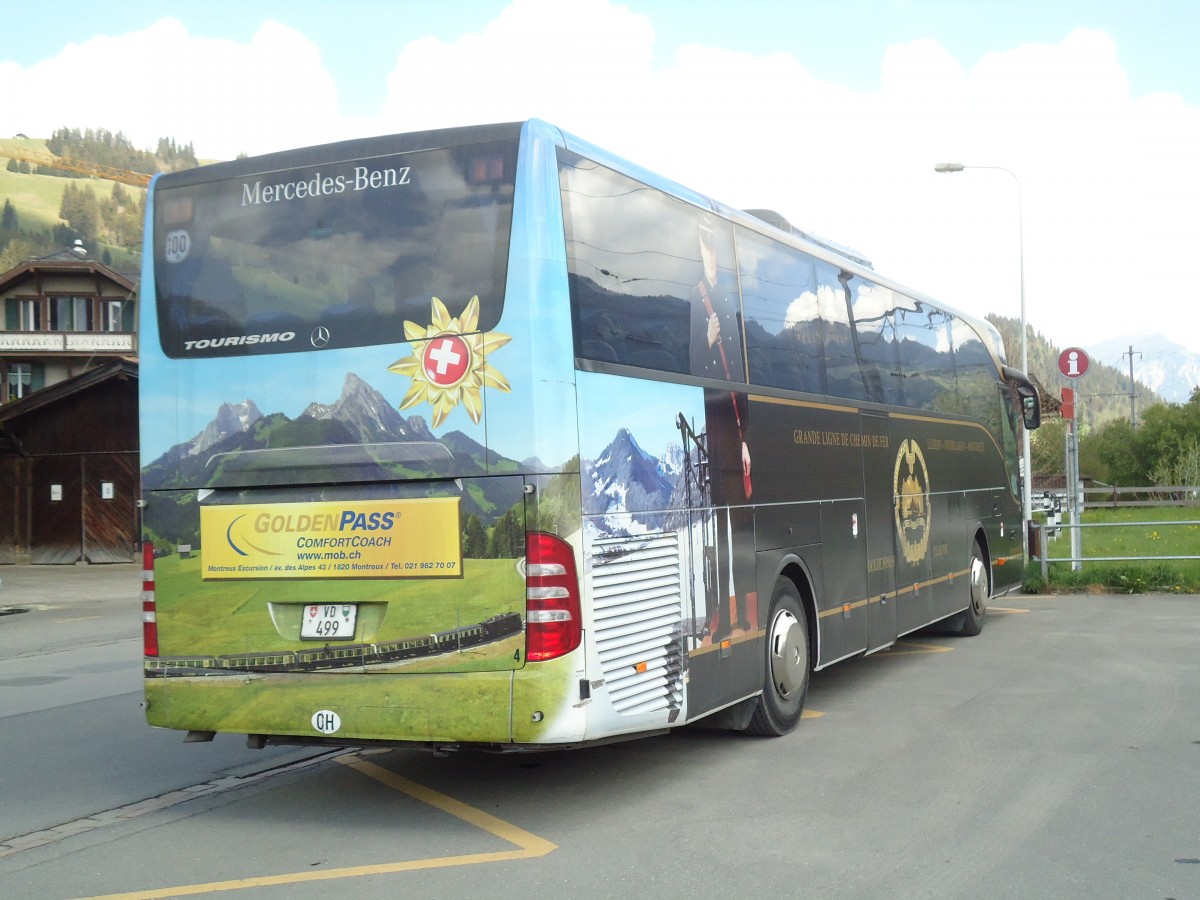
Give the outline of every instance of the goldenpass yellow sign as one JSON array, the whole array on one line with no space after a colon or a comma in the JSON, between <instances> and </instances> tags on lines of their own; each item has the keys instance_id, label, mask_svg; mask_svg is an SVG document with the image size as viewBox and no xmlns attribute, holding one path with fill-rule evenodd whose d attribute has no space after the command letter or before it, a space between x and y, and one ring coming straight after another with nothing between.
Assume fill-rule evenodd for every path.
<instances>
[{"instance_id":1,"label":"goldenpass yellow sign","mask_svg":"<svg viewBox=\"0 0 1200 900\"><path fill-rule=\"evenodd\" d=\"M201 507L201 565L203 579L373 578L377 577L461 578L462 572L458 497L395 500L243 505Z\"/></svg>"}]
</instances>

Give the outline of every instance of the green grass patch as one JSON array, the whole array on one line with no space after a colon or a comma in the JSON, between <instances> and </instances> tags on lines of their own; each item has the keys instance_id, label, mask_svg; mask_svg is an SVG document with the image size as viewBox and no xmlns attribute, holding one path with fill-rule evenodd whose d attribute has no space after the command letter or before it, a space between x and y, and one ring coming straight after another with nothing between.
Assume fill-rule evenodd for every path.
<instances>
[{"instance_id":1,"label":"green grass patch","mask_svg":"<svg viewBox=\"0 0 1200 900\"><path fill-rule=\"evenodd\" d=\"M257 580L201 580L199 557L184 559L172 554L155 560L156 603L161 655L166 656L213 656L315 649L321 642L299 641L299 623L304 604L333 602L359 604L359 642L380 643L421 636L483 621L493 615L524 611L525 585L512 560L463 560L463 578L365 579L346 578ZM460 671L515 667L519 662L513 652L523 646L524 634L516 638L422 660L421 671Z\"/></svg>"},{"instance_id":2,"label":"green grass patch","mask_svg":"<svg viewBox=\"0 0 1200 900\"><path fill-rule=\"evenodd\" d=\"M1025 591L1032 593L1059 590L1103 590L1130 594L1151 592L1200 593L1200 560L1157 560L1152 557L1200 555L1200 525L1186 523L1200 521L1200 508L1194 507L1086 510L1083 519L1085 525L1103 523L1112 527L1083 528L1081 532L1083 556L1087 558L1136 557L1132 561L1084 562L1080 571L1072 571L1070 563L1054 563L1055 558L1069 558L1071 554L1071 534L1064 528L1056 539L1048 541L1048 579L1043 581L1039 564L1032 564L1025 580Z\"/></svg>"},{"instance_id":3,"label":"green grass patch","mask_svg":"<svg viewBox=\"0 0 1200 900\"><path fill-rule=\"evenodd\" d=\"M11 201L18 214L19 227L25 231L50 229L60 223L59 211L65 186L73 180L9 172L0 165L0 197ZM99 197L102 183L92 179L79 180L91 184Z\"/></svg>"}]
</instances>

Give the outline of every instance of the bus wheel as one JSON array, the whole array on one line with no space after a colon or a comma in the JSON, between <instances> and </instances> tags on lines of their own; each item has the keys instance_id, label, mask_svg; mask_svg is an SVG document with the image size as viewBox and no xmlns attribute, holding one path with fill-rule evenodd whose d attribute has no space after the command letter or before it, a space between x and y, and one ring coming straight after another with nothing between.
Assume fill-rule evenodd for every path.
<instances>
[{"instance_id":1,"label":"bus wheel","mask_svg":"<svg viewBox=\"0 0 1200 900\"><path fill-rule=\"evenodd\" d=\"M801 719L809 681L810 667L808 636L805 614L795 588L790 581L781 581L774 592L768 619L764 688L747 729L752 735L781 736L791 731Z\"/></svg>"},{"instance_id":2,"label":"bus wheel","mask_svg":"<svg viewBox=\"0 0 1200 900\"><path fill-rule=\"evenodd\" d=\"M973 542L969 576L969 604L966 610L951 618L949 625L951 633L961 636L975 636L981 632L989 594L989 581L987 565L978 541Z\"/></svg>"}]
</instances>

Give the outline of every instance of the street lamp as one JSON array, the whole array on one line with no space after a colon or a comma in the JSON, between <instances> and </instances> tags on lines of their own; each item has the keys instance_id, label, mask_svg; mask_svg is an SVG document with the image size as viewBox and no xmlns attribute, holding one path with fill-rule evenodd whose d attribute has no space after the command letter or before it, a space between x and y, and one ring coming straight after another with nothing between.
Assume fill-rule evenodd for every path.
<instances>
[{"instance_id":1,"label":"street lamp","mask_svg":"<svg viewBox=\"0 0 1200 900\"><path fill-rule=\"evenodd\" d=\"M1023 256L1023 226L1022 195L1020 182L1015 173L1006 168L997 166L977 166L958 163L940 163L934 166L935 173L955 173L970 169L988 169L1004 172L1012 178L1017 188L1019 268L1020 278L1021 367L1024 374L1029 375L1028 343ZM1028 560L1028 524L1031 519L1031 483L1032 479L1029 429L1022 428L1022 462L1025 476L1022 480L1023 546Z\"/></svg>"}]
</instances>

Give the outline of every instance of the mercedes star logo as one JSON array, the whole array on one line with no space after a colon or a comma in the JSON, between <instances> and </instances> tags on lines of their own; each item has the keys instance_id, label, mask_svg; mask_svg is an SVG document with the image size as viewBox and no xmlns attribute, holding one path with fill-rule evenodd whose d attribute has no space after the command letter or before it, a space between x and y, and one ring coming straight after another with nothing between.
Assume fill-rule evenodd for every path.
<instances>
[{"instance_id":1,"label":"mercedes star logo","mask_svg":"<svg viewBox=\"0 0 1200 900\"><path fill-rule=\"evenodd\" d=\"M330 337L330 331L324 326L318 326L312 330L310 337L310 341L313 347L319 349L324 347L329 343Z\"/></svg>"}]
</instances>

